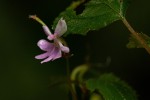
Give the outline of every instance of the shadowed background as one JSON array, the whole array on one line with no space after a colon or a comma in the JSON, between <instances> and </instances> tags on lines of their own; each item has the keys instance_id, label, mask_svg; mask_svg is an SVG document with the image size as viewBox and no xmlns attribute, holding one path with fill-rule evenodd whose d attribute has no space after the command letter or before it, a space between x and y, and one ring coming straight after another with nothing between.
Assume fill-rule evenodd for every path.
<instances>
[{"instance_id":1,"label":"shadowed background","mask_svg":"<svg viewBox=\"0 0 150 100\"><path fill-rule=\"evenodd\" d=\"M49 0L41 1L33 0L17 1L1 0L0 3L0 61L0 100L51 100L49 99L58 100L66 100L67 96L66 93L67 91L63 85L59 85L59 87L51 87L51 83L58 79L52 80L53 76L57 75L58 77L66 75L65 68L65 60L62 58L53 62L45 63L41 65L39 60L34 59L34 56L42 53L42 51L38 48L36 44L38 40L43 39L47 39L40 25L36 22L28 18L28 15L33 14L37 15L51 28L53 21L58 14L66 8L71 2L71 0ZM148 79L149 79L150 63L150 55L143 49L127 49L126 45L128 42L128 38L130 33L128 31L121 21L118 21L98 31L93 31L89 32L87 36L74 35L70 35L65 38L71 50L74 55L71 59L71 64L72 68L83 63L85 60L85 56L90 55L90 63L104 63L109 56L111 58L111 62L108 68L107 67L107 72L112 72L118 76L122 79L126 81L136 90L140 100L146 99L149 97L148 90L150 89ZM145 33L150 36L149 24L150 22L150 7L149 5L150 1L140 1L133 0L129 7L126 15L128 20L131 24L137 31Z\"/></svg>"}]
</instances>

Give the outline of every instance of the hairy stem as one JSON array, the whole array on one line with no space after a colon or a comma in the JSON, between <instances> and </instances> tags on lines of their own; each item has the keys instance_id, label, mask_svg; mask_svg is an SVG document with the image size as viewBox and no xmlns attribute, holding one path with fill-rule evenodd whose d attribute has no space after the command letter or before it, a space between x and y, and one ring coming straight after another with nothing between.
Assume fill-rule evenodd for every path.
<instances>
[{"instance_id":1,"label":"hairy stem","mask_svg":"<svg viewBox=\"0 0 150 100\"><path fill-rule=\"evenodd\" d=\"M124 24L128 29L134 37L136 40L137 38L137 42L138 40L140 44L141 42L141 44L146 50L150 55L150 48L147 44L145 40L141 37L139 33L134 30L125 18L122 19L122 20Z\"/></svg>"},{"instance_id":2,"label":"hairy stem","mask_svg":"<svg viewBox=\"0 0 150 100\"><path fill-rule=\"evenodd\" d=\"M73 100L78 100L77 97L76 93L73 88L72 85L72 83L70 79L70 71L69 58L66 58L66 68L67 72L68 84L70 90L72 95Z\"/></svg>"}]
</instances>

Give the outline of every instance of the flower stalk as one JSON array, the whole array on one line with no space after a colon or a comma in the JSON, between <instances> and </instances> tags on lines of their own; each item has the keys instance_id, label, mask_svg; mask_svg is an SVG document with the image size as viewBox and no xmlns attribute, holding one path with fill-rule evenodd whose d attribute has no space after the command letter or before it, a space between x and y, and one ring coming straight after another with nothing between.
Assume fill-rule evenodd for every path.
<instances>
[{"instance_id":1,"label":"flower stalk","mask_svg":"<svg viewBox=\"0 0 150 100\"><path fill-rule=\"evenodd\" d=\"M73 100L78 100L77 97L76 91L75 90L73 86L71 85L73 84L71 79L70 78L70 68L69 59L70 58L66 57L66 68L67 74L68 86L72 95Z\"/></svg>"}]
</instances>

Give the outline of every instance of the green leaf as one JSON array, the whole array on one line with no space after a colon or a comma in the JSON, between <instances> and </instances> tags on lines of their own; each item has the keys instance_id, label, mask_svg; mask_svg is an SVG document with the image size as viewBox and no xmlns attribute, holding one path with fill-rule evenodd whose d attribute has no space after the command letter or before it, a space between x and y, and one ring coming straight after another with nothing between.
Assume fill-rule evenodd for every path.
<instances>
[{"instance_id":1,"label":"green leaf","mask_svg":"<svg viewBox=\"0 0 150 100\"><path fill-rule=\"evenodd\" d=\"M127 44L127 48L143 48L143 46L138 42L140 41L138 41L131 35L129 38L129 43ZM150 47L150 37L148 35L141 33L138 34L146 41L146 42L149 47Z\"/></svg>"},{"instance_id":2,"label":"green leaf","mask_svg":"<svg viewBox=\"0 0 150 100\"><path fill-rule=\"evenodd\" d=\"M137 98L134 91L124 82L119 79L115 76L111 74L105 74L101 76L97 79L89 79L86 83L87 88L92 92L94 92L96 90L101 94L104 99L105 100L137 100Z\"/></svg>"},{"instance_id":3,"label":"green leaf","mask_svg":"<svg viewBox=\"0 0 150 100\"><path fill-rule=\"evenodd\" d=\"M130 0L92 0L85 4L85 8L82 13L77 15L75 10L74 9L79 3L76 4L75 2L70 6L56 18L54 22L54 26L56 26L57 23L60 18L63 17L66 21L68 28L66 35L71 34L80 34L85 35L88 31L92 30L96 30L104 27L107 26L117 20L118 20L122 19L125 15L126 10L128 6L128 1Z\"/></svg>"}]
</instances>

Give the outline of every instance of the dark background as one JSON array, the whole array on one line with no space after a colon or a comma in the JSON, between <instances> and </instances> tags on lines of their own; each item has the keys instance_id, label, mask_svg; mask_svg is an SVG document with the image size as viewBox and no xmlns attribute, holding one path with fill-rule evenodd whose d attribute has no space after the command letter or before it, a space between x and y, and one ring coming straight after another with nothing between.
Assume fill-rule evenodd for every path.
<instances>
[{"instance_id":1,"label":"dark background","mask_svg":"<svg viewBox=\"0 0 150 100\"><path fill-rule=\"evenodd\" d=\"M0 3L0 100L51 100L49 99L58 100L66 100L67 96L65 86L61 85L54 87L50 87L50 84L54 81L58 79L56 78L52 81L53 76L65 76L65 60L62 58L53 62L46 63L41 65L39 60L34 59L34 56L43 52L38 48L36 44L39 39L46 38L40 25L27 17L31 14L35 14L39 16L47 25L51 27L53 20L57 17L60 12L64 10L71 2L71 0L43 0L45 1L37 0L27 0L23 1L11 0L1 0ZM149 96L149 84L150 59L150 55L143 49L127 49L126 45L128 42L128 38L130 33L128 31L121 21L118 21L98 31L93 31L89 32L87 36L74 35L70 35L64 38L67 40L71 51L74 55L71 59L71 64L72 68L83 63L85 60L85 56L90 55L90 63L104 63L109 56L111 58L111 62L108 68L107 67L107 72L112 72L119 77L127 82L136 90L140 100L146 100ZM150 36L149 24L150 22L150 7L149 5L150 1L146 0L143 1L139 0L133 0L128 9L126 17L131 24L137 31L145 33Z\"/></svg>"}]
</instances>

